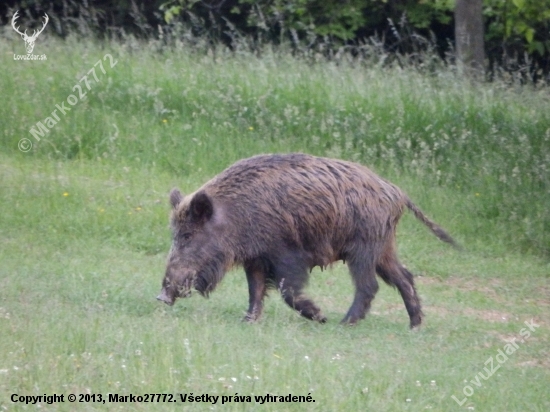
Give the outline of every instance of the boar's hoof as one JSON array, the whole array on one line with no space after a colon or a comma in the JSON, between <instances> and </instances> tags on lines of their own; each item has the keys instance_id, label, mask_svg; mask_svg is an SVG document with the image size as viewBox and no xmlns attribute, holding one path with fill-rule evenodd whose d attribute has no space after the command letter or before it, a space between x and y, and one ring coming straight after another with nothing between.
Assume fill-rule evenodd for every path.
<instances>
[{"instance_id":1,"label":"boar's hoof","mask_svg":"<svg viewBox=\"0 0 550 412\"><path fill-rule=\"evenodd\" d=\"M345 325L351 326L355 326L357 323L361 318L347 315L341 320L340 324Z\"/></svg>"},{"instance_id":2,"label":"boar's hoof","mask_svg":"<svg viewBox=\"0 0 550 412\"><path fill-rule=\"evenodd\" d=\"M410 323L410 328L413 330L417 330L420 328L422 319L420 316L416 316L416 317L411 318Z\"/></svg>"},{"instance_id":3,"label":"boar's hoof","mask_svg":"<svg viewBox=\"0 0 550 412\"><path fill-rule=\"evenodd\" d=\"M321 314L317 314L313 320L315 320L322 324L326 323L327 322L327 318Z\"/></svg>"},{"instance_id":4,"label":"boar's hoof","mask_svg":"<svg viewBox=\"0 0 550 412\"><path fill-rule=\"evenodd\" d=\"M246 313L246 314L241 321L249 323L255 323L257 320L258 322L259 317L257 314Z\"/></svg>"}]
</instances>

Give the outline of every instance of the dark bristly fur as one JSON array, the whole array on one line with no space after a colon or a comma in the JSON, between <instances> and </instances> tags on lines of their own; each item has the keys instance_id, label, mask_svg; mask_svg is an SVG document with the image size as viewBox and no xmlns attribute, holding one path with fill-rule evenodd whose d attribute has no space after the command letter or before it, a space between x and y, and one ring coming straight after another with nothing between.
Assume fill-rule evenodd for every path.
<instances>
[{"instance_id":1,"label":"dark bristly fur","mask_svg":"<svg viewBox=\"0 0 550 412\"><path fill-rule=\"evenodd\" d=\"M287 304L307 318L322 322L326 321L320 310L303 292L311 269L316 266L325 267L335 261L343 260L347 263L355 285L355 298L342 322L352 324L364 318L378 289L376 273L387 283L397 288L403 299L410 318L410 327L421 324L422 312L412 275L397 259L395 244L396 226L405 209L409 209L441 240L456 246L454 240L440 227L425 216L398 187L382 179L369 169L359 164L301 154L262 155L239 161L205 184L196 192L185 197L175 188L171 193L173 242L159 299L171 305L179 297L188 296L193 288L206 296L212 291L232 266L243 265L249 286L249 308L245 319L253 322L262 314L263 299L269 287L276 287Z\"/></svg>"}]
</instances>

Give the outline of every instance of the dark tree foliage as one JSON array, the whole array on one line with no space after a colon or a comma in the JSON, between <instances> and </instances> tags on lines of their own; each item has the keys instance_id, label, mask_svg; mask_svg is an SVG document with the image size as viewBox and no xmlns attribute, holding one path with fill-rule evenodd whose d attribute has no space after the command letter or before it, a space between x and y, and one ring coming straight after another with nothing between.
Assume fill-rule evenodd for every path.
<instances>
[{"instance_id":1,"label":"dark tree foliage","mask_svg":"<svg viewBox=\"0 0 550 412\"><path fill-rule=\"evenodd\" d=\"M120 0L116 1L96 0L81 1L71 0L6 0L0 3L0 21L4 24L9 24L15 11L19 10L20 20L25 21L30 26L37 23L42 17L43 13L47 13L56 33L61 36L65 36L70 32L75 32L84 35L94 35L98 36L119 34L123 32L144 36L152 35L155 27L159 24L164 24L164 17L159 7L165 2L156 0L145 1Z\"/></svg>"},{"instance_id":2,"label":"dark tree foliage","mask_svg":"<svg viewBox=\"0 0 550 412\"><path fill-rule=\"evenodd\" d=\"M161 32L173 37L182 35L181 29L214 45L221 42L232 48L245 43L252 48L268 43L289 44L297 50L322 50L326 55L342 48L356 52L365 44L375 44L386 52L409 56L419 55L426 50L434 51L442 57L454 56L455 32L454 9L456 0L188 0L89 0L85 1L67 0L7 0L0 3L0 22L8 24L15 11L20 10L21 20L30 25L39 23L43 12L47 12L56 33L62 37L71 32L102 37L130 34L142 37L155 37ZM483 27L486 56L490 70L497 67L521 72L531 77L550 73L550 0L483 0Z\"/></svg>"}]
</instances>

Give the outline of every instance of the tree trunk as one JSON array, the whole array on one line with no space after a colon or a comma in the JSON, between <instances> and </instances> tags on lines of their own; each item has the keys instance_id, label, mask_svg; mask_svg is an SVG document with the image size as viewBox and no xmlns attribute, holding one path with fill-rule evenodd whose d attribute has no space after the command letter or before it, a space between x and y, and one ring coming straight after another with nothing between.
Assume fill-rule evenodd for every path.
<instances>
[{"instance_id":1,"label":"tree trunk","mask_svg":"<svg viewBox=\"0 0 550 412\"><path fill-rule=\"evenodd\" d=\"M484 32L482 10L482 0L456 0L455 13L455 38L457 58L458 65L469 75L483 75L485 66L484 36Z\"/></svg>"}]
</instances>

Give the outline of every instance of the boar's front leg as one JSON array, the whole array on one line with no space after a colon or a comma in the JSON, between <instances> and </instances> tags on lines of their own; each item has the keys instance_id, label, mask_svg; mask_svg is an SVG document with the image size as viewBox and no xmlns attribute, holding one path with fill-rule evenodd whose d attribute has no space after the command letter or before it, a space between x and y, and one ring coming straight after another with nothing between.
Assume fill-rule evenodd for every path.
<instances>
[{"instance_id":1,"label":"boar's front leg","mask_svg":"<svg viewBox=\"0 0 550 412\"><path fill-rule=\"evenodd\" d=\"M244 267L247 278L249 291L249 308L243 320L249 322L254 322L260 318L263 308L263 299L266 294L266 285L267 273L268 275L266 264L261 259L257 259L245 262Z\"/></svg>"},{"instance_id":2,"label":"boar's front leg","mask_svg":"<svg viewBox=\"0 0 550 412\"><path fill-rule=\"evenodd\" d=\"M379 244L370 243L360 244L347 254L346 260L355 285L355 296L351 306L341 323L353 325L365 317L377 292L379 287L376 279L375 264L380 254L379 249Z\"/></svg>"},{"instance_id":3,"label":"boar's front leg","mask_svg":"<svg viewBox=\"0 0 550 412\"><path fill-rule=\"evenodd\" d=\"M327 319L313 301L306 296L303 292L303 288L307 282L308 276L307 265L298 253L288 252L280 257L275 263L274 272L276 284L286 304L300 313L304 317L308 319L317 321L321 323L326 323Z\"/></svg>"}]
</instances>

